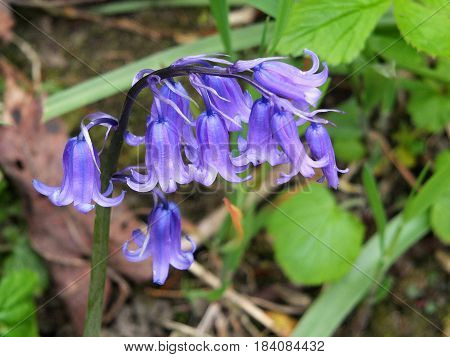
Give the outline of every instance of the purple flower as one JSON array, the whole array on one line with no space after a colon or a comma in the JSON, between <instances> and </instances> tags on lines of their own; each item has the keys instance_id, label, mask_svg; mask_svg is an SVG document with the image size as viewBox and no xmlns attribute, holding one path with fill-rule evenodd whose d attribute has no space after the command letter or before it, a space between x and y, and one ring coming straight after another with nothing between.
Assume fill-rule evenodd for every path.
<instances>
[{"instance_id":1,"label":"purple flower","mask_svg":"<svg viewBox=\"0 0 450 357\"><path fill-rule=\"evenodd\" d=\"M337 189L339 181L337 172L343 173L347 173L348 169L343 170L337 169L334 151L330 137L325 127L320 124L312 123L307 129L305 135L308 144L314 157L319 158L326 157L328 161L327 165L322 168L323 173L330 187Z\"/></svg>"},{"instance_id":2,"label":"purple flower","mask_svg":"<svg viewBox=\"0 0 450 357\"><path fill-rule=\"evenodd\" d=\"M260 164L266 162L273 166L283 163L286 163L287 159L286 155L278 149L278 143L274 138L271 126L271 120L273 112L273 106L266 98L262 97L254 102L251 112L248 124L248 129L247 140L239 137L238 142L241 155L233 159L233 163L237 165L244 165L250 162L255 166Z\"/></svg>"},{"instance_id":3,"label":"purple flower","mask_svg":"<svg viewBox=\"0 0 450 357\"><path fill-rule=\"evenodd\" d=\"M110 207L119 205L124 197L124 190L119 196L112 198L107 198L113 192L113 186L111 183L105 193L101 193L100 174L98 168L98 155L95 149L90 146L83 135L71 138L66 145L63 156L63 165L64 173L61 186L57 187L48 186L35 179L33 181L34 188L40 193L48 197L52 203L58 206L64 206L73 203L75 208L79 211L85 213L91 211L94 207L93 201L104 207Z\"/></svg>"},{"instance_id":4,"label":"purple flower","mask_svg":"<svg viewBox=\"0 0 450 357\"><path fill-rule=\"evenodd\" d=\"M175 125L164 117L160 116L158 118L152 119L149 122L145 139L146 148L145 161L147 173L142 175L133 169L131 170L132 176L126 179L129 187L134 190L140 192L148 192L154 189L158 182L162 191L168 193L176 191L177 184L188 184L192 179L188 167L184 164L181 153L181 141L179 132Z\"/></svg>"},{"instance_id":5,"label":"purple flower","mask_svg":"<svg viewBox=\"0 0 450 357\"><path fill-rule=\"evenodd\" d=\"M229 134L225 124L223 118L213 111L208 111L201 114L198 119L196 128L197 134L197 138L199 145L199 161L197 166L192 166L195 180L207 186L211 185L215 180L218 173L227 181L236 183L245 181L252 177L240 178L237 174L246 170L247 166L236 166L232 163L229 142Z\"/></svg>"},{"instance_id":6,"label":"purple flower","mask_svg":"<svg viewBox=\"0 0 450 357\"><path fill-rule=\"evenodd\" d=\"M170 80L162 81L161 89L156 87L157 79L150 76L149 85L155 96L151 109L151 114L147 120L147 128L145 137L136 136L128 132L124 135L126 142L131 145L138 145L145 142L146 148L145 160L147 173L143 174L131 168L131 177L126 178L127 183L130 188L139 192L148 192L153 190L158 183L162 191L168 193L176 191L178 184L186 184L193 181L188 168L183 162L182 151L184 146L186 155L191 161L196 161L196 149L198 145L188 122L192 122L192 115L190 109L190 98L181 83Z\"/></svg>"},{"instance_id":7,"label":"purple flower","mask_svg":"<svg viewBox=\"0 0 450 357\"><path fill-rule=\"evenodd\" d=\"M252 104L252 100L251 96L247 91L243 92L237 80L233 78L229 78L225 77L204 75L202 79L205 85L215 90L218 95L210 95L211 104L219 114L223 114L227 117L232 118L237 123L248 122ZM230 121L226 120L225 122L229 131L239 131L241 127Z\"/></svg>"},{"instance_id":8,"label":"purple flower","mask_svg":"<svg viewBox=\"0 0 450 357\"><path fill-rule=\"evenodd\" d=\"M181 245L181 217L178 206L174 203L162 199L161 202L157 202L148 219L147 231L145 235L140 229L133 230L132 239L124 244L122 248L125 258L129 261L134 262L138 262L146 259L152 256L153 264L153 282L160 285L164 284L168 275L170 264L177 269L184 270L188 269L193 262L193 253L195 250L195 244L187 237L192 247L191 251L183 251ZM138 248L134 250L130 250L130 242L133 242Z\"/></svg>"},{"instance_id":9,"label":"purple flower","mask_svg":"<svg viewBox=\"0 0 450 357\"><path fill-rule=\"evenodd\" d=\"M325 156L320 158L316 161L312 160L307 154L303 145L299 137L298 130L294 118L291 113L281 110L275 110L271 121L271 125L274 137L287 157L289 161L291 172L288 174L283 173L277 182L281 184L286 182L299 173L307 178L313 177L315 173L314 168L324 167L328 162L328 158Z\"/></svg>"},{"instance_id":10,"label":"purple flower","mask_svg":"<svg viewBox=\"0 0 450 357\"><path fill-rule=\"evenodd\" d=\"M325 83L328 77L328 69L325 63L322 72L316 73L319 68L319 58L311 51L305 50L305 54L311 56L312 60L312 65L309 70L303 71L289 64L277 61L272 58L264 58L248 61L239 61L231 67L229 71L240 72L251 69L254 71L254 80L268 90L277 95L287 99L293 100L296 105L302 110L309 105L316 106L322 92L317 88Z\"/></svg>"}]
</instances>

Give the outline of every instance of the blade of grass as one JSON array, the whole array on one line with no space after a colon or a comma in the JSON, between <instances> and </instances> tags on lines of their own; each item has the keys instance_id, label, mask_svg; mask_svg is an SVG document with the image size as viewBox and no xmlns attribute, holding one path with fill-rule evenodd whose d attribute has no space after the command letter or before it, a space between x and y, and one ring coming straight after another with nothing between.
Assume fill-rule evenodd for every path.
<instances>
[{"instance_id":1,"label":"blade of grass","mask_svg":"<svg viewBox=\"0 0 450 357\"><path fill-rule=\"evenodd\" d=\"M104 74L85 81L48 97L44 104L44 120L48 120L84 106L126 90L130 87L132 78L137 71L144 68L159 68L169 64L179 58L187 55L218 52L222 47L218 35L213 35L189 44L178 46L164 50ZM259 44L264 25L262 24L258 24L235 30L230 33L235 44L235 50L240 50L256 46Z\"/></svg>"},{"instance_id":2,"label":"blade of grass","mask_svg":"<svg viewBox=\"0 0 450 357\"><path fill-rule=\"evenodd\" d=\"M387 218L377 185L375 179L371 170L368 165L365 165L363 169L363 183L367 196L375 221L377 228L377 232L379 233L381 254L384 255L384 234Z\"/></svg>"},{"instance_id":3,"label":"blade of grass","mask_svg":"<svg viewBox=\"0 0 450 357\"><path fill-rule=\"evenodd\" d=\"M150 8L171 7L191 7L208 6L210 0L127 0L125 1L120 1L91 6L89 10L98 14L107 15L114 15L139 11ZM250 5L273 17L276 17L277 0L227 0L230 6Z\"/></svg>"},{"instance_id":4,"label":"blade of grass","mask_svg":"<svg viewBox=\"0 0 450 357\"><path fill-rule=\"evenodd\" d=\"M406 205L404 213L405 220L409 220L416 215L421 213L427 210L450 186L450 167L446 167L446 168L439 171L434 174L424 185L418 192L416 195L409 199Z\"/></svg>"},{"instance_id":5,"label":"blade of grass","mask_svg":"<svg viewBox=\"0 0 450 357\"><path fill-rule=\"evenodd\" d=\"M335 283L329 285L318 297L302 317L293 332L292 336L308 337L309 336L324 337L333 335L341 323L367 294L373 286L380 254L378 241L379 237L375 234L364 246L355 264L357 268L353 268L346 276ZM402 254L425 235L429 230L429 224L425 214L416 216L404 225L400 233L392 255L387 257L384 269L388 269ZM387 245L394 239L398 229L402 224L402 217L397 216L386 225L385 238Z\"/></svg>"},{"instance_id":6,"label":"blade of grass","mask_svg":"<svg viewBox=\"0 0 450 357\"><path fill-rule=\"evenodd\" d=\"M229 12L229 8L227 0L210 0L210 6L211 12L216 22L216 26L218 30L223 44L226 52L230 55L232 54L231 34L229 33L231 32L228 19Z\"/></svg>"},{"instance_id":7,"label":"blade of grass","mask_svg":"<svg viewBox=\"0 0 450 357\"><path fill-rule=\"evenodd\" d=\"M274 34L272 38L272 43L269 51L269 55L274 53L275 50L283 34L285 28L288 22L290 16L293 3L293 0L279 0L277 7L277 12L275 24Z\"/></svg>"}]
</instances>

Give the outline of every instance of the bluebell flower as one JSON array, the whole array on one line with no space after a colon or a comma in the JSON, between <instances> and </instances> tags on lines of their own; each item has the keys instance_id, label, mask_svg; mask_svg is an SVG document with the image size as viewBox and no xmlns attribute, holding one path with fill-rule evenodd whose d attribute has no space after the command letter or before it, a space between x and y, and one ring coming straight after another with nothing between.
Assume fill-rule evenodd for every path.
<instances>
[{"instance_id":1,"label":"bluebell flower","mask_svg":"<svg viewBox=\"0 0 450 357\"><path fill-rule=\"evenodd\" d=\"M119 196L111 198L107 197L113 192L113 186L111 182L104 193L101 192L101 187L99 163L99 154L93 145L88 131L95 126L103 126L107 128L105 136L105 141L111 129L117 128L117 119L105 113L97 112L89 115L84 118L81 125L81 133L76 137L70 138L67 143L64 150L62 162L63 166L63 176L61 186L49 186L36 179L33 180L33 186L40 193L48 197L52 203L58 206L65 206L73 203L75 208L82 213L86 213L90 211L95 207L94 202L103 207L111 207L116 206L121 203L125 194L124 190Z\"/></svg>"},{"instance_id":2,"label":"bluebell flower","mask_svg":"<svg viewBox=\"0 0 450 357\"><path fill-rule=\"evenodd\" d=\"M105 192L101 194L100 173L97 168L98 164L98 155L96 151L94 153L95 160L91 154L91 150L87 142L83 136L70 138L66 145L63 156L63 166L64 172L61 185L56 187L46 185L35 179L33 181L34 188L40 193L48 197L52 203L58 206L65 206L73 203L75 208L79 211L85 213L91 211L94 207L93 201L103 207L110 207L119 205L124 197L124 190L119 196L112 198L107 198L113 192L113 186L111 183ZM93 162L97 159L97 163Z\"/></svg>"},{"instance_id":3,"label":"bluebell flower","mask_svg":"<svg viewBox=\"0 0 450 357\"><path fill-rule=\"evenodd\" d=\"M237 165L244 165L250 162L255 166L266 162L273 166L287 162L287 158L285 154L278 149L279 143L275 140L271 126L271 121L274 109L273 104L263 96L254 102L251 112L248 124L248 128L247 141L240 136L238 139L238 144L241 155L233 159L233 163Z\"/></svg>"},{"instance_id":4,"label":"bluebell flower","mask_svg":"<svg viewBox=\"0 0 450 357\"><path fill-rule=\"evenodd\" d=\"M170 265L177 269L184 270L188 269L193 262L193 253L195 250L195 244L187 237L192 247L190 251L183 251L181 245L181 216L178 206L173 202L169 202L160 196L148 218L148 224L146 233L139 229L134 230L132 234L132 239L123 245L122 250L125 257L128 261L135 262L142 261L151 257L153 266L153 282L160 285L164 284L168 276ZM130 249L130 243L134 243L137 249Z\"/></svg>"},{"instance_id":5,"label":"bluebell flower","mask_svg":"<svg viewBox=\"0 0 450 357\"><path fill-rule=\"evenodd\" d=\"M238 174L246 170L248 166L237 166L232 163L229 142L229 134L223 118L213 111L209 110L202 113L197 120L196 130L199 147L199 161L196 167L191 166L193 169L194 179L199 182L207 186L211 185L219 174L226 180L233 183L242 182L251 178L251 175L244 178L239 177Z\"/></svg>"},{"instance_id":6,"label":"bluebell flower","mask_svg":"<svg viewBox=\"0 0 450 357\"><path fill-rule=\"evenodd\" d=\"M246 90L244 93L236 79L217 76L203 75L202 79L206 86L208 86L216 91L217 95L210 95L211 105L219 114L223 114L226 118L232 118L234 122L227 120L225 122L229 131L240 131L242 122L246 123L248 122L252 104L252 99L250 94Z\"/></svg>"},{"instance_id":7,"label":"bluebell flower","mask_svg":"<svg viewBox=\"0 0 450 357\"><path fill-rule=\"evenodd\" d=\"M153 190L158 183L162 191L168 193L176 191L178 184L186 184L192 181L188 167L184 164L181 153L181 141L179 132L175 125L162 116L160 116L156 119L150 119L145 138L146 149L145 154L146 174L142 174L132 168L132 177L127 178L127 183L130 188L139 192L148 192Z\"/></svg>"},{"instance_id":8,"label":"bluebell flower","mask_svg":"<svg viewBox=\"0 0 450 357\"><path fill-rule=\"evenodd\" d=\"M148 192L154 189L158 184L162 191L168 193L176 191L178 184L187 184L193 180L188 167L183 161L182 154L184 146L186 150L186 155L195 162L197 155L197 143L188 120L192 120L192 115L189 106L189 97L180 83L173 81L164 81L160 89L152 87L155 97L151 109L151 114L147 120L147 128L145 137L136 136L128 132L125 135L125 139L129 145L138 145L144 142L146 146L145 156L146 174L142 174L137 170L131 168L131 176L126 179L128 186L132 189L139 192Z\"/></svg>"},{"instance_id":9,"label":"bluebell flower","mask_svg":"<svg viewBox=\"0 0 450 357\"><path fill-rule=\"evenodd\" d=\"M290 170L289 174L283 173L277 181L280 184L284 183L290 180L291 178L299 173L306 178L312 178L315 174L314 168L321 168L328 164L328 159L326 156L318 158L318 161L315 161L308 156L298 134L298 130L293 115L289 112L276 108L271 120L271 126L273 133L275 139L278 143L287 157L290 166Z\"/></svg>"},{"instance_id":10,"label":"bluebell flower","mask_svg":"<svg viewBox=\"0 0 450 357\"><path fill-rule=\"evenodd\" d=\"M292 100L302 111L309 105L316 106L322 92L317 88L325 83L328 77L328 69L325 63L322 72L316 73L319 68L320 62L316 54L309 50L305 50L305 54L309 55L312 59L312 65L309 70L303 71L293 66L283 62L277 61L278 57L272 58L264 58L247 61L238 61L228 69L232 72L242 72L248 70L253 70L254 74L253 78L259 84L273 93L281 97Z\"/></svg>"},{"instance_id":11,"label":"bluebell flower","mask_svg":"<svg viewBox=\"0 0 450 357\"><path fill-rule=\"evenodd\" d=\"M338 174L336 173L347 173L349 169L342 170L337 168L333 146L327 130L322 124L312 123L307 129L305 135L308 144L314 157L319 158L325 157L329 160L326 166L322 167L322 171L330 187L337 189L339 183Z\"/></svg>"}]
</instances>

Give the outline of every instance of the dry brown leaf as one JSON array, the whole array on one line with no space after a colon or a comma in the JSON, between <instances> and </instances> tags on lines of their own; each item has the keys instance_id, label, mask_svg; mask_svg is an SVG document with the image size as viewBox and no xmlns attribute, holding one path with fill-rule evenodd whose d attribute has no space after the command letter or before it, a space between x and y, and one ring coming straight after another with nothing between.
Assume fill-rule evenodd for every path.
<instances>
[{"instance_id":1,"label":"dry brown leaf","mask_svg":"<svg viewBox=\"0 0 450 357\"><path fill-rule=\"evenodd\" d=\"M90 266L89 261L94 215L93 211L86 215L80 214L71 207L55 207L46 198L35 191L32 185L32 179L36 177L49 185L59 185L62 169L61 157L67 138L66 128L61 121L53 120L44 124L41 120L42 112L41 99L30 92L31 85L14 67L4 60L0 60L0 70L5 78L5 90L4 103L5 117L10 125L0 126L0 168L14 184L23 197L25 210L24 215L27 219L30 232L30 240L34 249L47 261L55 283L55 295L61 294L79 334L83 324L86 306ZM123 205L113 210L111 228L109 278L117 272L137 282L149 281L151 277L151 262L131 263L125 260L121 253L121 246L131 235L132 230L141 224L127 207ZM117 283L121 279L115 279L119 292L115 299L123 302L129 288L122 283ZM112 295L108 287L105 295L108 300ZM109 301L109 306L113 306L117 311L117 304ZM108 280L107 287L111 286L112 281Z\"/></svg>"}]
</instances>

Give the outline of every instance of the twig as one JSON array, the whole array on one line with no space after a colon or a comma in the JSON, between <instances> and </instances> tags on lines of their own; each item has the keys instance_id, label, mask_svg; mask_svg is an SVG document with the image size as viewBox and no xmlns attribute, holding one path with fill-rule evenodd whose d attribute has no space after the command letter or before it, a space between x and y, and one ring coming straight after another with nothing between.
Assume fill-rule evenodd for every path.
<instances>
[{"instance_id":1,"label":"twig","mask_svg":"<svg viewBox=\"0 0 450 357\"><path fill-rule=\"evenodd\" d=\"M250 301L249 298L234 291L234 290L230 288L225 291L224 296L227 299L235 305L240 308L264 326L272 331L278 335L281 335L276 326L274 321L262 310ZM221 284L220 279L207 270L200 264L194 261L189 270L191 273L212 287L216 289L220 288Z\"/></svg>"},{"instance_id":2,"label":"twig","mask_svg":"<svg viewBox=\"0 0 450 357\"><path fill-rule=\"evenodd\" d=\"M293 315L297 315L305 311L307 306L294 306L278 304L258 297L249 297L250 301L257 305L270 310L280 312L286 314Z\"/></svg>"},{"instance_id":3,"label":"twig","mask_svg":"<svg viewBox=\"0 0 450 357\"><path fill-rule=\"evenodd\" d=\"M162 326L168 329L177 331L183 334L184 335L195 337L210 337L210 335L206 334L200 334L198 330L197 329L187 325L177 322L169 320L163 320L159 322Z\"/></svg>"},{"instance_id":4,"label":"twig","mask_svg":"<svg viewBox=\"0 0 450 357\"><path fill-rule=\"evenodd\" d=\"M41 83L42 79L41 72L42 64L39 55L29 43L16 34L14 33L11 40L27 58L31 65L31 73L33 82L33 86L35 91L39 91L41 87Z\"/></svg>"},{"instance_id":5,"label":"twig","mask_svg":"<svg viewBox=\"0 0 450 357\"><path fill-rule=\"evenodd\" d=\"M202 319L199 324L198 323L197 329L200 334L204 334L208 332L210 330L214 323L220 311L220 304L216 302L214 302L209 305Z\"/></svg>"},{"instance_id":6,"label":"twig","mask_svg":"<svg viewBox=\"0 0 450 357\"><path fill-rule=\"evenodd\" d=\"M415 177L408 168L399 161L387 141L382 135L377 132L373 130L369 132L369 138L374 141L378 142L382 150L386 156L392 163L397 169L402 176L409 185L411 187L415 187L416 181Z\"/></svg>"}]
</instances>

